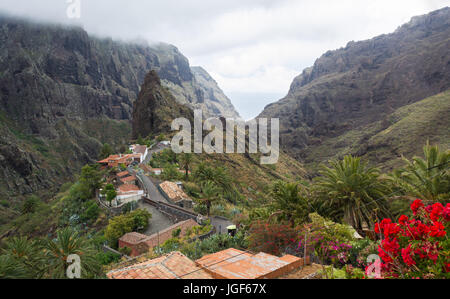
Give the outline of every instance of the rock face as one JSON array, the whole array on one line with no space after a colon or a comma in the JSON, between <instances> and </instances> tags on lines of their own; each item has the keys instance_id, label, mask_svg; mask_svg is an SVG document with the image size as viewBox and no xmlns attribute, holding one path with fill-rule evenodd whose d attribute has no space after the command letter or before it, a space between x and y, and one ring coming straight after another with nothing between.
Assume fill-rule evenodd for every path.
<instances>
[{"instance_id":1,"label":"rock face","mask_svg":"<svg viewBox=\"0 0 450 299\"><path fill-rule=\"evenodd\" d=\"M193 117L193 111L187 106L177 103L174 97L166 88L161 85L161 81L156 71L150 71L146 76L137 100L134 102L132 123L133 133L133 138L157 134L171 131L171 123L175 118L184 117L192 121Z\"/></svg>"},{"instance_id":2,"label":"rock face","mask_svg":"<svg viewBox=\"0 0 450 299\"><path fill-rule=\"evenodd\" d=\"M351 42L344 48L334 51L329 51L316 61L313 67L307 69L294 80L287 96L278 102L267 106L259 117L280 118L281 142L283 147L299 160L314 164L325 161L332 157L340 156L357 151L360 144L365 142L370 136L358 139L348 135L346 139L341 139L339 144L334 144L331 153L324 153L316 150L330 139L337 140L349 132L361 130L373 123L384 119L401 107L414 103L444 91L450 87L450 26L450 8L445 8L424 16L416 17L391 34L379 36L370 40L358 42Z\"/></svg>"},{"instance_id":3,"label":"rock face","mask_svg":"<svg viewBox=\"0 0 450 299\"><path fill-rule=\"evenodd\" d=\"M150 70L156 70L161 77L162 84L171 90L177 102L193 107L200 107L213 115L218 110L208 110L208 100L204 96L204 87L197 82L186 58L174 46L163 44L149 46L144 44L128 44L105 39L93 38L80 28L41 24L8 17L0 16L0 123L3 133L0 137L0 158L9 162L0 164L0 197L9 197L33 192L60 184L65 181L84 164L95 160L102 143L107 142L117 147L126 143L131 136L131 122L133 106L145 77ZM17 160L9 161L12 155Z\"/></svg>"},{"instance_id":4,"label":"rock face","mask_svg":"<svg viewBox=\"0 0 450 299\"><path fill-rule=\"evenodd\" d=\"M229 99L220 88L215 80L210 76L208 72L201 67L191 67L194 77L200 88L203 94L203 111L205 115L209 115L213 116L218 114L226 118L232 118L236 119L241 118L237 111L235 111L234 107ZM214 112L214 115L211 115L210 111Z\"/></svg>"}]
</instances>

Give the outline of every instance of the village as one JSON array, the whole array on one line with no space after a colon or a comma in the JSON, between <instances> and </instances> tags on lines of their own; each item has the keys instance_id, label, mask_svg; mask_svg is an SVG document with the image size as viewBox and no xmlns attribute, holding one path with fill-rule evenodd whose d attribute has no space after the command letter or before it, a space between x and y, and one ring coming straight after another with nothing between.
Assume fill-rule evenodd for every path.
<instances>
[{"instance_id":1,"label":"village","mask_svg":"<svg viewBox=\"0 0 450 299\"><path fill-rule=\"evenodd\" d=\"M161 168L152 167L152 157L165 150L170 148L170 141L161 141L150 147L134 144L130 146L127 154L115 154L97 162L102 169L113 169L113 174L106 178L107 186L98 192L98 201L102 207L118 214L122 213L124 207L138 208L147 210L152 216L149 222L149 228L144 232L129 232L118 239L118 249L125 258L124 262L120 263L107 273L107 277L111 279L223 279L250 279L277 278L302 269L305 265L310 264L310 260L288 255L278 257L264 253L251 253L237 249L231 248L208 255L194 261L177 250L153 259L147 258L149 252L153 251L175 236L182 237L191 236L194 229L197 233L193 239L204 239L217 234L228 234L232 236L236 234L237 227L229 220L223 217L202 215L194 212L195 202L184 192L182 181L161 180L165 170ZM189 176L190 172L184 169L177 168L178 172Z\"/></svg>"}]
</instances>

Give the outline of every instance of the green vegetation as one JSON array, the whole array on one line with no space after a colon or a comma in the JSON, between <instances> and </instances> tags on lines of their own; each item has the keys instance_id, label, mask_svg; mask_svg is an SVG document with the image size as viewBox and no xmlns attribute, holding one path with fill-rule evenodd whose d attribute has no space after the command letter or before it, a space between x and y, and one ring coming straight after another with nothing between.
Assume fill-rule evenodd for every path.
<instances>
[{"instance_id":1,"label":"green vegetation","mask_svg":"<svg viewBox=\"0 0 450 299\"><path fill-rule=\"evenodd\" d=\"M369 226L374 223L378 219L388 214L387 205L387 200L383 198L391 191L387 182L380 174L378 169L369 167L365 164L361 163L361 159L350 156L346 156L342 161L330 161L331 167L323 166L320 172L321 176L316 179L315 185L319 198L321 198L324 204L329 206L332 210L340 216L342 215L347 223L351 225L362 235L364 235L364 225Z\"/></svg>"},{"instance_id":2,"label":"green vegetation","mask_svg":"<svg viewBox=\"0 0 450 299\"><path fill-rule=\"evenodd\" d=\"M56 239L52 240L47 238L39 240L31 240L25 237L13 238L6 242L1 254L0 278L49 278L58 279L67 278L67 270L72 262L67 258L71 255L79 255L81 264L81 278L96 278L103 277L102 269L100 264L96 258L97 251L88 240L70 228L66 228L58 231Z\"/></svg>"},{"instance_id":3,"label":"green vegetation","mask_svg":"<svg viewBox=\"0 0 450 299\"><path fill-rule=\"evenodd\" d=\"M151 215L148 211L138 209L138 210L133 211L126 214L117 216L109 220L108 226L106 228L104 234L110 245L114 248L118 248L118 239L127 233L133 232L142 231L146 230L149 224L149 222Z\"/></svg>"},{"instance_id":4,"label":"green vegetation","mask_svg":"<svg viewBox=\"0 0 450 299\"><path fill-rule=\"evenodd\" d=\"M102 148L99 155L99 159L101 160L105 159L111 155L114 154L114 150L113 149L109 144L105 143Z\"/></svg>"},{"instance_id":5,"label":"green vegetation","mask_svg":"<svg viewBox=\"0 0 450 299\"><path fill-rule=\"evenodd\" d=\"M394 178L395 182L404 192L409 194L413 197L418 198L432 202L437 202L446 203L450 202L450 173L449 169L450 159L450 150L444 151L440 151L438 146L431 146L428 144L424 149L424 159L415 156L411 161L405 158L406 167L395 170L392 177Z\"/></svg>"}]
</instances>

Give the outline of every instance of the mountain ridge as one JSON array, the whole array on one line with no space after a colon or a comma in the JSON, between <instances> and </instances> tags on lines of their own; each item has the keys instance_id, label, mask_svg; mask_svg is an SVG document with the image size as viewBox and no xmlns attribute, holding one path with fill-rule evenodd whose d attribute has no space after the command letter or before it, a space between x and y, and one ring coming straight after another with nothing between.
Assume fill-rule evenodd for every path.
<instances>
[{"instance_id":1,"label":"mountain ridge","mask_svg":"<svg viewBox=\"0 0 450 299\"><path fill-rule=\"evenodd\" d=\"M282 147L298 160L302 161L307 160L313 163L323 162L335 155L314 159L311 154L316 148L330 139L338 137L356 128L361 128L384 118L403 106L412 104L444 91L450 88L450 10L448 7L423 16L415 17L408 23L398 28L394 33L382 35L369 40L358 42L350 42L346 47L333 51L329 51L316 60L315 64L295 78L286 97L266 107L259 117L280 118L280 135Z\"/></svg>"}]
</instances>

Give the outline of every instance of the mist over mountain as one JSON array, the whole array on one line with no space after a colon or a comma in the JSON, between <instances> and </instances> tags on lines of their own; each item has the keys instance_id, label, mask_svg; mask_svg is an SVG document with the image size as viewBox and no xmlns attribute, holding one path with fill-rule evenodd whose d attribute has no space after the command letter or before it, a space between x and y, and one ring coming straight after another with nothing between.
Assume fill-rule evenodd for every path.
<instances>
[{"instance_id":1,"label":"mist over mountain","mask_svg":"<svg viewBox=\"0 0 450 299\"><path fill-rule=\"evenodd\" d=\"M0 137L0 160L5 162L0 166L0 192L6 195L26 194L53 186L66 180L83 165L96 159L101 145L106 142L114 146L126 145L131 136L131 121L133 106L145 77L150 70L155 70L161 79L161 84L171 92L178 103L193 108L202 109L207 116L236 116L237 112L212 78L203 69L201 78L197 79L195 72L191 70L188 59L174 46L166 44L146 45L142 43L126 43L92 37L81 28L39 23L1 15L0 20L0 116L3 133Z\"/></svg>"},{"instance_id":2,"label":"mist over mountain","mask_svg":"<svg viewBox=\"0 0 450 299\"><path fill-rule=\"evenodd\" d=\"M282 146L296 158L313 166L332 158L339 158L346 154L364 155L368 152L378 150L378 155L371 155L372 162L377 164L401 157L402 154L420 153L422 147L428 139L446 144L450 143L448 134L440 135L434 127L424 128L422 133L403 132L402 140L397 140L390 145L388 140L383 144L371 146L370 139L400 120L389 117L399 109L450 89L450 8L445 8L423 16L415 17L408 23L400 27L392 34L382 35L369 40L358 42L351 42L344 48L326 53L294 80L287 96L279 101L267 106L259 117L280 118ZM436 105L432 120L427 121L448 129L450 125L448 106ZM409 138L415 141L407 152L398 148Z\"/></svg>"}]
</instances>

